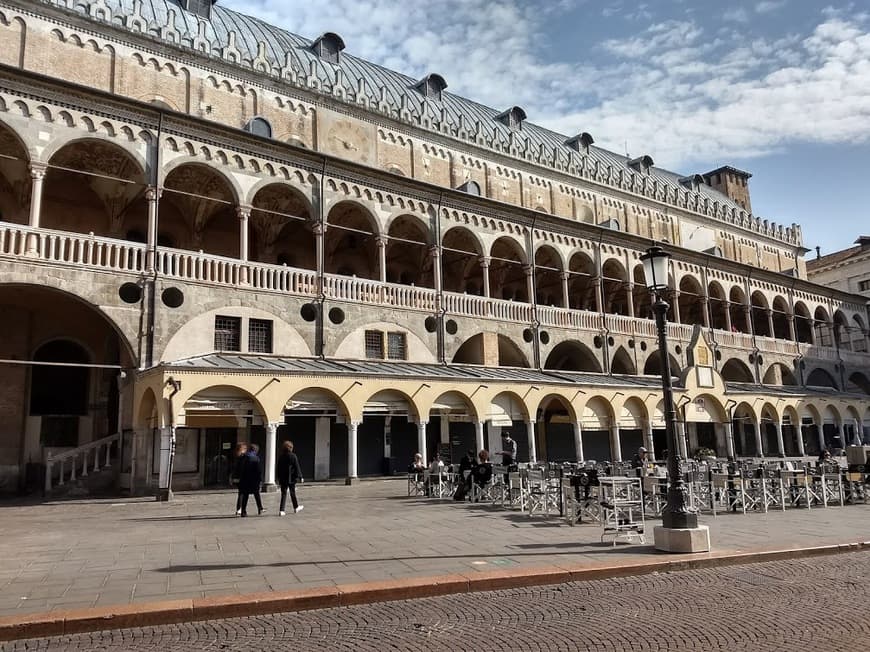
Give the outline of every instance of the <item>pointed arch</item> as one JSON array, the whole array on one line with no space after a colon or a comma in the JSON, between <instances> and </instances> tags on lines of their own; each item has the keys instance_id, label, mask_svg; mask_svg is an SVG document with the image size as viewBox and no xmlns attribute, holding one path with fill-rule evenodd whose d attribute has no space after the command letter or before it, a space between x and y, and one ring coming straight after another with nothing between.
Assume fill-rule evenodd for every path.
<instances>
[{"instance_id":1,"label":"pointed arch","mask_svg":"<svg viewBox=\"0 0 870 652\"><path fill-rule=\"evenodd\" d=\"M633 358L628 351L624 347L620 346L613 356L610 369L612 374L617 375L636 375L637 370Z\"/></svg>"},{"instance_id":2,"label":"pointed arch","mask_svg":"<svg viewBox=\"0 0 870 652\"><path fill-rule=\"evenodd\" d=\"M720 373L725 382L744 383L755 383L754 374L747 364L737 358L731 358L724 363L721 368Z\"/></svg>"}]
</instances>

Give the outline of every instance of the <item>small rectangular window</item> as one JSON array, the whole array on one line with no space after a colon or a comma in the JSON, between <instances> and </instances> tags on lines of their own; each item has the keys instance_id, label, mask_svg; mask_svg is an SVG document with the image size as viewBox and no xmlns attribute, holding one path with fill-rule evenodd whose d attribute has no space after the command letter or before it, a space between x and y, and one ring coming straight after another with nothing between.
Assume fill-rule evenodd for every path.
<instances>
[{"instance_id":1,"label":"small rectangular window","mask_svg":"<svg viewBox=\"0 0 870 652\"><path fill-rule=\"evenodd\" d=\"M870 279L859 282L859 290L862 291L870 291Z\"/></svg>"},{"instance_id":2,"label":"small rectangular window","mask_svg":"<svg viewBox=\"0 0 870 652\"><path fill-rule=\"evenodd\" d=\"M365 333L365 354L367 359L384 359L384 339L382 331L372 330L367 330Z\"/></svg>"},{"instance_id":3,"label":"small rectangular window","mask_svg":"<svg viewBox=\"0 0 870 652\"><path fill-rule=\"evenodd\" d=\"M392 360L407 360L406 334L399 332L388 333L388 358Z\"/></svg>"},{"instance_id":4,"label":"small rectangular window","mask_svg":"<svg viewBox=\"0 0 870 652\"><path fill-rule=\"evenodd\" d=\"M248 348L249 352L262 353L272 354L273 350L273 322L270 320L254 319L250 319L249 324L249 337Z\"/></svg>"},{"instance_id":5,"label":"small rectangular window","mask_svg":"<svg viewBox=\"0 0 870 652\"><path fill-rule=\"evenodd\" d=\"M214 347L216 351L241 351L241 318L235 317L215 316L215 330Z\"/></svg>"}]
</instances>

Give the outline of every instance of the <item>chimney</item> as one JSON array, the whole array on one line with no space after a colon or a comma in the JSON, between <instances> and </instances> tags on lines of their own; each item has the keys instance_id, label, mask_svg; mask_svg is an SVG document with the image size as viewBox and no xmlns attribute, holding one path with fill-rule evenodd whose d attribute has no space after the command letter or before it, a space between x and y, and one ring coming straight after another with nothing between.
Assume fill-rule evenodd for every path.
<instances>
[{"instance_id":1,"label":"chimney","mask_svg":"<svg viewBox=\"0 0 870 652\"><path fill-rule=\"evenodd\" d=\"M820 250L820 246L816 246L815 248L817 256L817 260L821 258Z\"/></svg>"},{"instance_id":2,"label":"chimney","mask_svg":"<svg viewBox=\"0 0 870 652\"><path fill-rule=\"evenodd\" d=\"M854 243L859 245L862 251L870 249L870 236L860 236Z\"/></svg>"},{"instance_id":3,"label":"chimney","mask_svg":"<svg viewBox=\"0 0 870 652\"><path fill-rule=\"evenodd\" d=\"M748 212L752 212L748 185L748 181L752 175L747 172L728 166L724 166L702 175L705 182L710 186L728 197Z\"/></svg>"}]
</instances>

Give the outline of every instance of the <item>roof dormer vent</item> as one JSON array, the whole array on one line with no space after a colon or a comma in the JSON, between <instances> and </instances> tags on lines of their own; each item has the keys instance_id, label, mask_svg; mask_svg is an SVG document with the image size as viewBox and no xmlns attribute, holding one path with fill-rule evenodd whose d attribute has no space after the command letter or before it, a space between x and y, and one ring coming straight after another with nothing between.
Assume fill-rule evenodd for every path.
<instances>
[{"instance_id":1,"label":"roof dormer vent","mask_svg":"<svg viewBox=\"0 0 870 652\"><path fill-rule=\"evenodd\" d=\"M442 91L447 88L447 84L443 77L435 72L424 77L414 85L414 88L426 98L438 101L442 100Z\"/></svg>"},{"instance_id":2,"label":"roof dormer vent","mask_svg":"<svg viewBox=\"0 0 870 652\"><path fill-rule=\"evenodd\" d=\"M207 20L211 19L212 6L218 1L216 0L183 0L183 6L185 10Z\"/></svg>"},{"instance_id":3,"label":"roof dormer vent","mask_svg":"<svg viewBox=\"0 0 870 652\"><path fill-rule=\"evenodd\" d=\"M649 174L650 170L654 165L653 159L648 155L644 155L628 161L628 166L633 169L644 174Z\"/></svg>"},{"instance_id":4,"label":"roof dormer vent","mask_svg":"<svg viewBox=\"0 0 870 652\"><path fill-rule=\"evenodd\" d=\"M703 178L698 174L690 175L679 178L679 183L686 188L697 192L700 188L700 187L704 182Z\"/></svg>"},{"instance_id":5,"label":"roof dormer vent","mask_svg":"<svg viewBox=\"0 0 870 652\"><path fill-rule=\"evenodd\" d=\"M515 106L494 117L494 118L512 130L519 130L522 128L522 124L526 119L526 113L521 107Z\"/></svg>"},{"instance_id":6,"label":"roof dormer vent","mask_svg":"<svg viewBox=\"0 0 870 652\"><path fill-rule=\"evenodd\" d=\"M338 34L331 32L326 32L315 40L312 44L311 48L316 55L323 60L334 64L338 64L340 60L340 52L345 49L345 44L342 38Z\"/></svg>"},{"instance_id":7,"label":"roof dormer vent","mask_svg":"<svg viewBox=\"0 0 870 652\"><path fill-rule=\"evenodd\" d=\"M564 143L566 146L580 153L589 153L589 148L594 142L593 138L588 132L584 132L567 139Z\"/></svg>"}]
</instances>

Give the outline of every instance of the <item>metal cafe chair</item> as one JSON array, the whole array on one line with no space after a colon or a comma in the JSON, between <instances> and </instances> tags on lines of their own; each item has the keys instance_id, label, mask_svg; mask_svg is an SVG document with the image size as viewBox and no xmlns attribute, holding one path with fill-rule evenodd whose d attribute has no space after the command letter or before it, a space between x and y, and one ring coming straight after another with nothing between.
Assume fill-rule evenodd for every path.
<instances>
[{"instance_id":1,"label":"metal cafe chair","mask_svg":"<svg viewBox=\"0 0 870 652\"><path fill-rule=\"evenodd\" d=\"M422 472L416 473L408 472L408 497L417 497L426 495L426 489L424 473Z\"/></svg>"}]
</instances>

